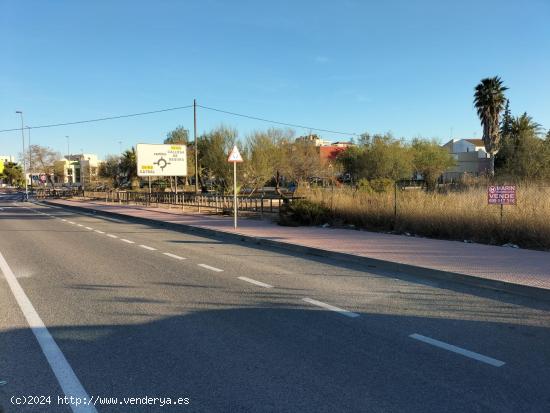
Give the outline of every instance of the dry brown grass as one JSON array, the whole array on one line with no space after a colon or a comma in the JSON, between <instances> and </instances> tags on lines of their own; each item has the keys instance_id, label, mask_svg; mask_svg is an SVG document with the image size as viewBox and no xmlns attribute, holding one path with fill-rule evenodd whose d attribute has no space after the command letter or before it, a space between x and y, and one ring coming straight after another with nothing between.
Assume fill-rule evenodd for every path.
<instances>
[{"instance_id":1,"label":"dry brown grass","mask_svg":"<svg viewBox=\"0 0 550 413\"><path fill-rule=\"evenodd\" d=\"M397 190L397 215L394 214L394 193L364 193L347 188L329 189L314 189L306 191L301 194L311 201L325 205L331 210L334 224L352 224L358 227L372 230L404 232L435 238L462 240L501 245L507 243L512 243L527 248L550 250L550 186L518 185L517 206L504 206L502 224L500 213L500 206L487 205L486 187L471 188L461 192L437 193L429 193L419 190Z\"/></svg>"}]
</instances>

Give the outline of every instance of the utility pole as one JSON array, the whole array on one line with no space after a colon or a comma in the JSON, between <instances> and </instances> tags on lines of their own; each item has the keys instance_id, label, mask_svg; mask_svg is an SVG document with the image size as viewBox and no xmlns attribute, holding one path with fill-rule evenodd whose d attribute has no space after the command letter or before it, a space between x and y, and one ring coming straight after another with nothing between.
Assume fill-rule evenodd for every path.
<instances>
[{"instance_id":1,"label":"utility pole","mask_svg":"<svg viewBox=\"0 0 550 413\"><path fill-rule=\"evenodd\" d=\"M198 154L197 133L197 127L196 106L196 100L195 98L193 102L194 114L194 136L195 168L195 193L198 193Z\"/></svg>"},{"instance_id":2,"label":"utility pole","mask_svg":"<svg viewBox=\"0 0 550 413\"><path fill-rule=\"evenodd\" d=\"M26 166L25 145L24 127L23 112L21 111L16 111L17 114L20 114L21 120L21 130L22 140L23 154L22 158L23 164L23 171L25 187L25 200L28 200L28 189L27 185Z\"/></svg>"}]
</instances>

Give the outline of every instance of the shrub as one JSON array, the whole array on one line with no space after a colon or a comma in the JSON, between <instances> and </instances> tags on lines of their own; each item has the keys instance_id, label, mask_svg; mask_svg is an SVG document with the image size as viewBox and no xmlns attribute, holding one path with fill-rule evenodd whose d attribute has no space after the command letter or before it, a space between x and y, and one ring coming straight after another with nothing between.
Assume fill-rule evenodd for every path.
<instances>
[{"instance_id":1,"label":"shrub","mask_svg":"<svg viewBox=\"0 0 550 413\"><path fill-rule=\"evenodd\" d=\"M370 184L374 192L381 193L388 192L392 190L394 185L394 181L390 179L386 178L381 178L377 179L371 179Z\"/></svg>"},{"instance_id":2,"label":"shrub","mask_svg":"<svg viewBox=\"0 0 550 413\"><path fill-rule=\"evenodd\" d=\"M311 225L320 225L329 222L331 217L330 210L322 204L310 201L305 199L303 200L297 200L291 203L287 203L281 206L279 213L279 224L286 226Z\"/></svg>"}]
</instances>

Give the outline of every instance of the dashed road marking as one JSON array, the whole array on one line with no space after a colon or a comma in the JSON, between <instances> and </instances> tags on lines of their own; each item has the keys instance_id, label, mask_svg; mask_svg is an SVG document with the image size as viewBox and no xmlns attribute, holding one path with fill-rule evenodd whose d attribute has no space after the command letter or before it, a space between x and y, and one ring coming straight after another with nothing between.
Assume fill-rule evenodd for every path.
<instances>
[{"instance_id":1,"label":"dashed road marking","mask_svg":"<svg viewBox=\"0 0 550 413\"><path fill-rule=\"evenodd\" d=\"M147 250L154 251L158 249L145 245L142 244L138 246Z\"/></svg>"},{"instance_id":2,"label":"dashed road marking","mask_svg":"<svg viewBox=\"0 0 550 413\"><path fill-rule=\"evenodd\" d=\"M119 237L113 234L107 234L108 237L114 238L118 238Z\"/></svg>"},{"instance_id":3,"label":"dashed road marking","mask_svg":"<svg viewBox=\"0 0 550 413\"><path fill-rule=\"evenodd\" d=\"M162 254L172 258L180 260L184 260L186 258L182 257L181 257L177 255L166 252L165 252Z\"/></svg>"},{"instance_id":4,"label":"dashed road marking","mask_svg":"<svg viewBox=\"0 0 550 413\"><path fill-rule=\"evenodd\" d=\"M423 342L464 356L497 367L504 366L505 362L486 356L480 354L475 352L434 339L415 333L408 336L409 337Z\"/></svg>"},{"instance_id":5,"label":"dashed road marking","mask_svg":"<svg viewBox=\"0 0 550 413\"><path fill-rule=\"evenodd\" d=\"M135 242L127 239L121 238L120 240L127 243L132 244L136 243Z\"/></svg>"},{"instance_id":6,"label":"dashed road marking","mask_svg":"<svg viewBox=\"0 0 550 413\"><path fill-rule=\"evenodd\" d=\"M198 266L217 272L222 272L223 270L224 269L215 268L217 267L210 266L206 264L198 264Z\"/></svg>"},{"instance_id":7,"label":"dashed road marking","mask_svg":"<svg viewBox=\"0 0 550 413\"><path fill-rule=\"evenodd\" d=\"M314 300L310 298L303 298L302 300L310 304L312 304L341 314L348 317L352 318L359 317L359 314L331 305L320 301Z\"/></svg>"},{"instance_id":8,"label":"dashed road marking","mask_svg":"<svg viewBox=\"0 0 550 413\"><path fill-rule=\"evenodd\" d=\"M237 279L253 284L266 288L273 288L273 286L269 284L258 281L247 277L241 276Z\"/></svg>"},{"instance_id":9,"label":"dashed road marking","mask_svg":"<svg viewBox=\"0 0 550 413\"><path fill-rule=\"evenodd\" d=\"M105 234L105 232L103 231L98 230L94 230L94 232L101 234Z\"/></svg>"},{"instance_id":10,"label":"dashed road marking","mask_svg":"<svg viewBox=\"0 0 550 413\"><path fill-rule=\"evenodd\" d=\"M85 229L89 230L93 230L93 228L89 227L85 227Z\"/></svg>"}]
</instances>

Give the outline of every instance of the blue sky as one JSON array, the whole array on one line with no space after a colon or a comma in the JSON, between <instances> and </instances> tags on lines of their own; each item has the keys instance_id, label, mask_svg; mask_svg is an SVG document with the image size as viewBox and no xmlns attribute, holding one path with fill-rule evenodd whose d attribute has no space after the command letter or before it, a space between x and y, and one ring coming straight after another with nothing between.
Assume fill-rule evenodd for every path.
<instances>
[{"instance_id":1,"label":"blue sky","mask_svg":"<svg viewBox=\"0 0 550 413\"><path fill-rule=\"evenodd\" d=\"M190 104L195 97L199 104L280 121L349 132L390 132L407 139L420 136L447 141L453 127L453 137L480 136L480 127L472 103L473 88L482 77L498 75L504 78L514 115L526 111L545 128L550 128L550 0L418 1L221 1L213 0L191 1L53 1L0 0L0 130L21 126L14 110L24 110L26 124L32 126L153 110ZM167 132L180 124L192 130L192 109L91 124L32 130L32 141L66 153L66 135L70 136L71 152L116 153L121 140L123 149L139 142L161 142ZM270 127L264 123L199 109L198 128L200 133L222 123L237 128L242 139L251 131ZM21 140L19 132L0 133L0 154L15 154L20 151ZM327 140L341 140L349 137L322 133Z\"/></svg>"}]
</instances>

